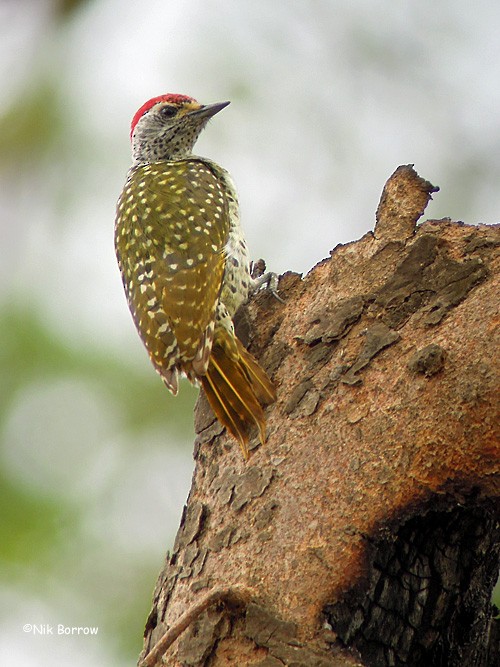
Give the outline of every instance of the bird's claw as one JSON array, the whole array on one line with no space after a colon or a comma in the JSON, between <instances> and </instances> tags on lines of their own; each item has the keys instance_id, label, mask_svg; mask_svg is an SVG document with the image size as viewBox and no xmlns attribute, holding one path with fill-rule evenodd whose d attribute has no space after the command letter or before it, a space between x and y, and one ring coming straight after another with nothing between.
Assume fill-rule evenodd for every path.
<instances>
[{"instance_id":1,"label":"bird's claw","mask_svg":"<svg viewBox=\"0 0 500 667\"><path fill-rule=\"evenodd\" d=\"M255 277L253 277L252 294L254 294L258 291L263 287L270 292L272 296L282 303L286 303L279 295L277 290L279 282L279 278L277 274L273 272L267 272L263 274Z\"/></svg>"}]
</instances>

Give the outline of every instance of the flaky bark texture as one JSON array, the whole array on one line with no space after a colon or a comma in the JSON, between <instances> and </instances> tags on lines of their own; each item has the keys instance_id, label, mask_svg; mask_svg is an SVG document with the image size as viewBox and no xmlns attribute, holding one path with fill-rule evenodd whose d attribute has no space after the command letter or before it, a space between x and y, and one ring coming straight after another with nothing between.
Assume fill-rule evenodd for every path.
<instances>
[{"instance_id":1,"label":"flaky bark texture","mask_svg":"<svg viewBox=\"0 0 500 667\"><path fill-rule=\"evenodd\" d=\"M223 432L201 397L196 412L196 463L191 490L174 547L159 578L147 627L141 665L189 666L330 667L399 665L481 667L498 664L498 629L490 607L491 592L498 573L499 540L498 337L498 227L434 220L415 226L435 188L404 165L388 180L378 208L376 230L351 244L337 247L304 278L290 272L281 277L279 289L285 305L262 292L239 314L238 331L276 382L279 402L268 410L268 443L262 448L254 438L251 460L244 463L237 443Z\"/></svg>"}]
</instances>

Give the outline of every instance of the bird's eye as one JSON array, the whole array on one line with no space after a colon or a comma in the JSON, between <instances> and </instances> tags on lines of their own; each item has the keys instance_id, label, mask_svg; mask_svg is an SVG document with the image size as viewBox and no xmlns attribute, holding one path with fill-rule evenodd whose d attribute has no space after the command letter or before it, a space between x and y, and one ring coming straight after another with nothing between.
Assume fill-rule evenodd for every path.
<instances>
[{"instance_id":1,"label":"bird's eye","mask_svg":"<svg viewBox=\"0 0 500 667\"><path fill-rule=\"evenodd\" d=\"M177 112L177 108L174 106L170 105L166 105L161 108L160 112L164 117L169 118L175 116Z\"/></svg>"}]
</instances>

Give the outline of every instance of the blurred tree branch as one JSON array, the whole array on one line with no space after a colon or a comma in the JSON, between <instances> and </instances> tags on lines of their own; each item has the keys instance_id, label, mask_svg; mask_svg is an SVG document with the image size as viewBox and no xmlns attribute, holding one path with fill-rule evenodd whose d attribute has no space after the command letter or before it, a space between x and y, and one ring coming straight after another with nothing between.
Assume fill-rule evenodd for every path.
<instances>
[{"instance_id":1,"label":"blurred tree branch","mask_svg":"<svg viewBox=\"0 0 500 667\"><path fill-rule=\"evenodd\" d=\"M196 412L196 465L192 487L172 554L168 554L157 584L140 662L144 667L163 664L218 667L230 665L338 667L350 665L436 665L487 667L498 658L498 623L492 619L491 592L498 574L499 540L498 339L498 227L434 220L415 226L435 188L404 165L388 180L379 205L375 230L358 241L335 249L304 278L289 272L280 279L285 306L261 292L238 316L238 331L273 376L278 386L279 403L269 410L269 438L266 447L255 446L250 463L243 463L236 444L221 429L201 396Z\"/></svg>"}]
</instances>

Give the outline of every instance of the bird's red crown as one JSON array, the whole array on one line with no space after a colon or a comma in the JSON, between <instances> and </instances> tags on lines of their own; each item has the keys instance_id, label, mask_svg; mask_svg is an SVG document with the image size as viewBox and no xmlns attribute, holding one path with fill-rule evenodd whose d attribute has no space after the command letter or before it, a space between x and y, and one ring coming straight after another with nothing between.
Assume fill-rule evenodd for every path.
<instances>
[{"instance_id":1,"label":"bird's red crown","mask_svg":"<svg viewBox=\"0 0 500 667\"><path fill-rule=\"evenodd\" d=\"M184 102L197 102L191 97L180 94L170 94L170 93L151 98L142 105L135 114L132 120L130 134L131 138L138 121L143 115L159 102L164 102L174 104L180 104Z\"/></svg>"}]
</instances>

